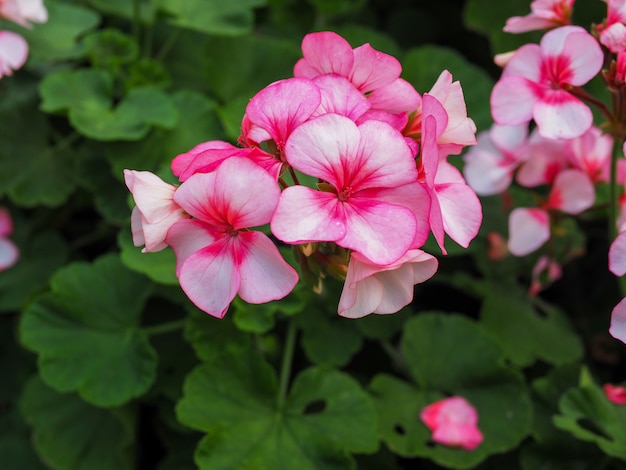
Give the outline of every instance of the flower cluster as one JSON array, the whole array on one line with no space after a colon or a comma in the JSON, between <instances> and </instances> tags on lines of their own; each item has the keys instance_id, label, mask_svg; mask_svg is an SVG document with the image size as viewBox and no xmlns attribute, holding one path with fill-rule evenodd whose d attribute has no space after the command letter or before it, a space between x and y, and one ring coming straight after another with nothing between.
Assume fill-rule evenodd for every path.
<instances>
[{"instance_id":1,"label":"flower cluster","mask_svg":"<svg viewBox=\"0 0 626 470\"><path fill-rule=\"evenodd\" d=\"M48 18L46 9L41 0L2 0L0 3L0 17L13 22L24 27L31 27L30 22L45 23ZM28 54L28 45L24 38L20 35L11 31L0 30L0 77L12 75L13 70L16 70L23 66L26 61Z\"/></svg>"},{"instance_id":2,"label":"flower cluster","mask_svg":"<svg viewBox=\"0 0 626 470\"><path fill-rule=\"evenodd\" d=\"M401 77L401 64L393 57L372 48L368 43L353 49L345 39L331 31L308 34L302 41L303 58L295 64L293 77L270 84L251 99L242 120L242 132L237 146L221 141L204 142L173 159L171 168L181 185L169 185L151 173L125 170L126 183L137 204L132 215L133 240L148 253L171 245L176 255L176 272L183 290L200 309L222 318L236 294L249 303L263 303L286 296L300 279L295 269L286 262L270 236L293 247L302 277L319 290L323 277L332 275L345 281L339 304L339 314L353 319L371 313L392 314L413 300L413 286L430 278L439 267L436 258L421 249L431 232L445 255L445 234L465 248L478 232L482 217L479 199L447 157L474 143L476 127L467 114L460 84L445 70L430 91L421 95Z\"/></svg>"}]
</instances>

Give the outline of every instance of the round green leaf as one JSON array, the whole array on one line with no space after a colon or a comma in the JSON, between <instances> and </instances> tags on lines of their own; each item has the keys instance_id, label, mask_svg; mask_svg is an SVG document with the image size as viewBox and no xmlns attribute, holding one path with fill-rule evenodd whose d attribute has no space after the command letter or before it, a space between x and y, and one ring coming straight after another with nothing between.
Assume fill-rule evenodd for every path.
<instances>
[{"instance_id":1,"label":"round green leaf","mask_svg":"<svg viewBox=\"0 0 626 470\"><path fill-rule=\"evenodd\" d=\"M21 403L22 412L33 428L35 448L45 462L54 470L88 470L133 469L133 461L129 449L134 433L130 416L121 410L113 411L92 406L82 400L75 394L60 394L45 385L39 378L35 377L28 383L23 395Z\"/></svg>"},{"instance_id":2,"label":"round green leaf","mask_svg":"<svg viewBox=\"0 0 626 470\"><path fill-rule=\"evenodd\" d=\"M121 250L120 256L123 263L129 268L133 270L146 275L151 279L161 284L174 285L178 285L178 280L175 274L175 270L176 262L174 252L168 248L159 252L142 253L140 248L133 246L131 231L129 227L121 230L118 235L118 244Z\"/></svg>"},{"instance_id":3,"label":"round green leaf","mask_svg":"<svg viewBox=\"0 0 626 470\"><path fill-rule=\"evenodd\" d=\"M51 386L62 392L78 391L84 399L99 406L116 406L144 393L154 381L157 357L148 340L148 336L138 328L144 304L152 290L152 285L144 277L127 270L116 256L110 255L99 259L92 264L74 263L58 271L51 281L52 291L41 296L26 309L20 322L20 336L24 345L39 355L38 363L42 378Z\"/></svg>"}]
</instances>

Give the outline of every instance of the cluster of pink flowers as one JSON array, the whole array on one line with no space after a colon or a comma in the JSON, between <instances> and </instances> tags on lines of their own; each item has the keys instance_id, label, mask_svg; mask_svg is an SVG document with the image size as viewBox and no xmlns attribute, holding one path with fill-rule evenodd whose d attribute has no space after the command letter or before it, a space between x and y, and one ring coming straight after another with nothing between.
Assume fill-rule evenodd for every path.
<instances>
[{"instance_id":1,"label":"cluster of pink flowers","mask_svg":"<svg viewBox=\"0 0 626 470\"><path fill-rule=\"evenodd\" d=\"M295 269L285 262L271 236L293 247L303 275L319 283L327 274L346 280L339 303L339 314L354 319L371 313L392 314L413 300L413 286L430 278L439 267L436 258L421 249L431 231L445 255L444 233L465 248L477 234L482 218L480 202L457 169L447 159L475 141L475 125L467 115L461 85L445 70L430 91L421 95L401 77L401 63L367 44L353 49L346 40L331 31L308 34L302 41L303 58L295 64L293 77L270 84L251 99L244 114L238 146L222 141L207 141L172 159L172 170L181 185L169 185L151 173L125 170L125 179L137 205L131 217L134 243L150 253L171 245L177 257L176 272L184 292L201 310L222 318L236 294L249 303L263 303L286 296L300 279Z\"/></svg>"},{"instance_id":2,"label":"cluster of pink flowers","mask_svg":"<svg viewBox=\"0 0 626 470\"><path fill-rule=\"evenodd\" d=\"M0 78L12 75L13 71L18 69L24 65L28 56L28 45L25 39L20 35L11 31L0 30ZM45 23L48 18L46 9L41 0L0 0L0 17L13 22L27 28L31 27L30 22Z\"/></svg>"},{"instance_id":3,"label":"cluster of pink flowers","mask_svg":"<svg viewBox=\"0 0 626 470\"><path fill-rule=\"evenodd\" d=\"M10 214L6 208L0 206L0 271L3 271L15 265L19 258L19 252L18 248L13 241L8 238L13 232L13 222Z\"/></svg>"},{"instance_id":4,"label":"cluster of pink flowers","mask_svg":"<svg viewBox=\"0 0 626 470\"><path fill-rule=\"evenodd\" d=\"M487 195L505 191L514 179L519 185L531 188L548 186L547 196L538 196L539 207L513 209L509 219L508 251L518 257L536 251L549 240L555 229L555 221L563 214L576 215L592 207L595 201L595 186L604 182L623 186L626 182L626 162L623 158L613 161L613 147L622 147L625 136L624 109L626 102L626 0L607 0L606 19L592 27L591 33L580 27L570 25L575 0L536 0L531 3L531 13L523 17L510 18L503 30L516 33L551 28L537 44L527 44L514 51L496 56L496 62L503 67L502 75L492 91L490 103L495 124L490 131L480 134L478 144L466 156L465 177L478 194ZM609 255L609 269L617 276L626 275L626 194L620 198L621 216L616 222L618 235L612 244ZM561 276L561 270L558 261L547 255L540 258L535 270L530 291L536 294L543 286L538 279L542 275L549 283ZM600 74L612 96L613 110L584 90L582 86ZM613 310L610 333L626 343L626 298ZM596 106L606 119L607 135L593 125L593 116L588 104ZM536 128L528 137L528 122L535 121Z\"/></svg>"}]
</instances>

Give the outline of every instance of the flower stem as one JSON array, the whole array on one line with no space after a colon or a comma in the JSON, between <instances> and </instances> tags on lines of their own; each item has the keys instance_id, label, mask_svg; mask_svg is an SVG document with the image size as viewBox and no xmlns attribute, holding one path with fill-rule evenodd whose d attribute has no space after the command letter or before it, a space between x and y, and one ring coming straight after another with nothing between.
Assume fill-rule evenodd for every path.
<instances>
[{"instance_id":1,"label":"flower stem","mask_svg":"<svg viewBox=\"0 0 626 470\"><path fill-rule=\"evenodd\" d=\"M150 336L155 335L163 334L178 330L184 327L185 320L178 320L174 321L168 322L141 328L141 331Z\"/></svg>"},{"instance_id":2,"label":"flower stem","mask_svg":"<svg viewBox=\"0 0 626 470\"><path fill-rule=\"evenodd\" d=\"M297 328L294 321L289 321L287 329L283 353L279 382L279 389L277 399L277 410L282 410L284 406L287 394L290 378L293 359L295 348L295 342L297 334Z\"/></svg>"}]
</instances>

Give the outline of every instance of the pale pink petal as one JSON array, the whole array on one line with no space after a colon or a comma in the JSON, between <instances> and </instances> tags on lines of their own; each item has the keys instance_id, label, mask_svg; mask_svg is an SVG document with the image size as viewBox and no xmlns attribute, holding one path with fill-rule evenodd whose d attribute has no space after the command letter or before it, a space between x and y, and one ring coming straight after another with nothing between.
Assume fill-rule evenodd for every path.
<instances>
[{"instance_id":1,"label":"pale pink petal","mask_svg":"<svg viewBox=\"0 0 626 470\"><path fill-rule=\"evenodd\" d=\"M287 243L302 243L320 241L336 241L344 237L346 232L344 207L339 202L335 193L318 191L302 186L293 186L285 189L282 193L277 207L271 222L271 230L276 237Z\"/></svg>"},{"instance_id":2,"label":"pale pink petal","mask_svg":"<svg viewBox=\"0 0 626 470\"><path fill-rule=\"evenodd\" d=\"M29 21L40 23L45 23L48 19L48 14L42 0L3 0L0 4L0 16L27 28L31 27Z\"/></svg>"},{"instance_id":3,"label":"pale pink petal","mask_svg":"<svg viewBox=\"0 0 626 470\"><path fill-rule=\"evenodd\" d=\"M540 46L536 44L527 44L514 51L513 55L507 62L502 74L502 78L506 77L515 76L523 77L533 82L539 82L542 77L541 70L543 61Z\"/></svg>"},{"instance_id":4,"label":"pale pink petal","mask_svg":"<svg viewBox=\"0 0 626 470\"><path fill-rule=\"evenodd\" d=\"M500 79L495 85L492 91L490 99L491 111L494 121L500 125L518 125L527 123L532 119L534 106L538 102L537 89L535 84L524 77L518 76L507 76Z\"/></svg>"},{"instance_id":5,"label":"pale pink petal","mask_svg":"<svg viewBox=\"0 0 626 470\"><path fill-rule=\"evenodd\" d=\"M185 181L192 174L198 171L203 172L208 172L213 170L221 161L235 153L240 149L227 142L221 141L209 141L197 145L187 152L176 156L171 163L171 168L174 175L178 176L181 182ZM203 155L199 160L199 155Z\"/></svg>"},{"instance_id":6,"label":"pale pink petal","mask_svg":"<svg viewBox=\"0 0 626 470\"><path fill-rule=\"evenodd\" d=\"M380 305L383 295L383 288L381 283L373 276L365 278L358 282L351 282L351 269L353 273L359 269L351 261L348 268L348 273L339 302L338 308L338 312L340 316L348 318L361 318L373 312Z\"/></svg>"},{"instance_id":7,"label":"pale pink petal","mask_svg":"<svg viewBox=\"0 0 626 470\"><path fill-rule=\"evenodd\" d=\"M422 112L422 129L421 142L422 146L421 153L421 163L426 182L429 186L433 186L439 164L439 147L436 140L440 137L448 123L447 114L440 102L435 98L428 94L424 94Z\"/></svg>"},{"instance_id":8,"label":"pale pink petal","mask_svg":"<svg viewBox=\"0 0 626 470\"><path fill-rule=\"evenodd\" d=\"M12 218L9 211L5 207L0 207L0 237L7 237L13 233L13 223Z\"/></svg>"},{"instance_id":9,"label":"pale pink petal","mask_svg":"<svg viewBox=\"0 0 626 470\"><path fill-rule=\"evenodd\" d=\"M477 426L478 422L478 414L475 409L465 398L458 396L453 396L431 404L424 408L420 414L420 418L425 425L433 432L432 436L432 440L441 444L450 446L461 447L467 450L473 450L482 442L483 438L482 434Z\"/></svg>"},{"instance_id":10,"label":"pale pink petal","mask_svg":"<svg viewBox=\"0 0 626 470\"><path fill-rule=\"evenodd\" d=\"M373 109L383 110L393 114L416 111L421 105L421 98L419 94L411 84L404 79L398 78L388 85L378 88L370 93L367 97Z\"/></svg>"},{"instance_id":11,"label":"pale pink petal","mask_svg":"<svg viewBox=\"0 0 626 470\"><path fill-rule=\"evenodd\" d=\"M0 31L0 77L12 75L12 72L22 67L26 61L28 54L28 43L19 35L10 31Z\"/></svg>"},{"instance_id":12,"label":"pale pink petal","mask_svg":"<svg viewBox=\"0 0 626 470\"><path fill-rule=\"evenodd\" d=\"M530 143L527 149L527 160L520 167L516 175L516 179L520 185L528 187L533 187L544 184L551 184L559 173L568 166L565 149L565 141L544 138L537 132L533 132L530 139Z\"/></svg>"},{"instance_id":13,"label":"pale pink petal","mask_svg":"<svg viewBox=\"0 0 626 470\"><path fill-rule=\"evenodd\" d=\"M512 17L507 20L503 31L510 33L519 33L550 28L555 26L555 23L551 20L528 15L523 17Z\"/></svg>"},{"instance_id":14,"label":"pale pink petal","mask_svg":"<svg viewBox=\"0 0 626 470\"><path fill-rule=\"evenodd\" d=\"M437 193L433 186L424 185L428 192L430 200L429 225L434 237L443 253L445 256L447 253L444 246L445 239L444 234L444 226L442 210L439 202Z\"/></svg>"},{"instance_id":15,"label":"pale pink petal","mask_svg":"<svg viewBox=\"0 0 626 470\"><path fill-rule=\"evenodd\" d=\"M336 75L326 74L314 78L313 81L319 88L321 92L321 103L318 109L313 113L313 117L329 113L335 113L349 118L354 121L370 109L370 103L366 97L354 87L350 81L343 77Z\"/></svg>"},{"instance_id":16,"label":"pale pink petal","mask_svg":"<svg viewBox=\"0 0 626 470\"><path fill-rule=\"evenodd\" d=\"M144 220L141 215L141 212L136 205L131 212L131 232L132 236L133 244L136 247L144 246L146 242L144 234L143 229ZM167 245L163 239L162 243L155 246L152 251L159 251L167 246Z\"/></svg>"},{"instance_id":17,"label":"pale pink petal","mask_svg":"<svg viewBox=\"0 0 626 470\"><path fill-rule=\"evenodd\" d=\"M610 246L609 255L609 270L617 276L622 276L626 274L626 232L624 231L617 236Z\"/></svg>"},{"instance_id":18,"label":"pale pink petal","mask_svg":"<svg viewBox=\"0 0 626 470\"><path fill-rule=\"evenodd\" d=\"M571 40L571 35L576 34L582 34L589 35L585 29L579 26L567 25L552 30L546 33L542 38L540 44L541 51L544 57L556 57L562 54L567 42Z\"/></svg>"},{"instance_id":19,"label":"pale pink petal","mask_svg":"<svg viewBox=\"0 0 626 470\"><path fill-rule=\"evenodd\" d=\"M241 298L247 302L255 304L264 303L282 298L292 291L298 281L298 274L281 256L276 246L265 234L255 231L239 233L236 240L239 255L241 283L238 293Z\"/></svg>"},{"instance_id":20,"label":"pale pink petal","mask_svg":"<svg viewBox=\"0 0 626 470\"><path fill-rule=\"evenodd\" d=\"M489 132L489 136L494 145L501 150L507 150L512 152L519 149L525 141L528 136L528 126L524 124L513 126L493 124Z\"/></svg>"},{"instance_id":21,"label":"pale pink petal","mask_svg":"<svg viewBox=\"0 0 626 470\"><path fill-rule=\"evenodd\" d=\"M566 139L578 137L585 133L592 126L593 116L588 106L564 90L548 90L533 107L533 117L537 124L540 134L544 137L552 139Z\"/></svg>"},{"instance_id":22,"label":"pale pink petal","mask_svg":"<svg viewBox=\"0 0 626 470\"><path fill-rule=\"evenodd\" d=\"M610 178L610 167L613 144L613 138L608 134L604 134L598 127L592 127L584 134L578 138L566 141L567 158L571 165L585 172L593 181L597 182L601 181L608 182Z\"/></svg>"},{"instance_id":23,"label":"pale pink petal","mask_svg":"<svg viewBox=\"0 0 626 470\"><path fill-rule=\"evenodd\" d=\"M611 324L609 329L609 333L615 338L626 344L626 297L620 301L612 311L611 320Z\"/></svg>"},{"instance_id":24,"label":"pale pink petal","mask_svg":"<svg viewBox=\"0 0 626 470\"><path fill-rule=\"evenodd\" d=\"M390 84L399 77L402 69L400 62L395 57L373 49L368 43L353 49L354 61L352 69L348 78L361 92L365 93L370 92L380 87Z\"/></svg>"},{"instance_id":25,"label":"pale pink petal","mask_svg":"<svg viewBox=\"0 0 626 470\"><path fill-rule=\"evenodd\" d=\"M19 257L19 250L15 243L8 239L0 236L0 271L6 270L14 265L18 261Z\"/></svg>"},{"instance_id":26,"label":"pale pink petal","mask_svg":"<svg viewBox=\"0 0 626 470\"><path fill-rule=\"evenodd\" d=\"M352 69L354 61L354 56L352 48L348 42L342 37L336 33L328 31L307 34L303 39L302 44L302 50L304 58L299 60L294 67L294 76L299 77L312 78L320 74L335 73L344 77L348 77Z\"/></svg>"},{"instance_id":27,"label":"pale pink petal","mask_svg":"<svg viewBox=\"0 0 626 470\"><path fill-rule=\"evenodd\" d=\"M478 144L470 149L465 155L464 160L465 164L463 168L464 174L468 184L480 195L491 195L501 193L509 187L512 181L513 172L517 166L517 162L513 161L508 161L506 157L494 144L489 133L483 132L478 136ZM513 127L511 126L497 126L500 127Z\"/></svg>"},{"instance_id":28,"label":"pale pink petal","mask_svg":"<svg viewBox=\"0 0 626 470\"><path fill-rule=\"evenodd\" d=\"M600 32L600 42L604 45L611 51L615 53L618 53L624 50L626 46L626 25L620 22L618 22L609 26Z\"/></svg>"},{"instance_id":29,"label":"pale pink petal","mask_svg":"<svg viewBox=\"0 0 626 470\"><path fill-rule=\"evenodd\" d=\"M213 228L202 221L187 219L176 223L168 230L166 240L167 244L172 247L176 256L176 274L179 275L182 266L189 256L208 246L216 242L216 237Z\"/></svg>"},{"instance_id":30,"label":"pale pink petal","mask_svg":"<svg viewBox=\"0 0 626 470\"><path fill-rule=\"evenodd\" d=\"M239 271L235 263L233 248L233 242L228 236L189 255L182 264L179 271L179 281L182 289L189 298L197 307L215 317L222 318L239 289L241 281Z\"/></svg>"},{"instance_id":31,"label":"pale pink petal","mask_svg":"<svg viewBox=\"0 0 626 470\"><path fill-rule=\"evenodd\" d=\"M157 223L166 218L179 209L173 201L173 195L177 188L173 185L166 183L153 173L146 171L124 170L124 174L125 182L144 218L151 223Z\"/></svg>"},{"instance_id":32,"label":"pale pink petal","mask_svg":"<svg viewBox=\"0 0 626 470\"><path fill-rule=\"evenodd\" d=\"M574 86L581 86L585 84L598 74L604 62L604 55L601 48L596 39L584 30L580 32L575 32L568 35L561 54L561 60L566 59L568 63L567 68L572 77L567 82Z\"/></svg>"},{"instance_id":33,"label":"pale pink petal","mask_svg":"<svg viewBox=\"0 0 626 470\"><path fill-rule=\"evenodd\" d=\"M593 205L595 198L595 192L593 184L589 177L582 171L574 169L568 169L559 173L554 182L546 207L558 209L569 214L577 214L589 208Z\"/></svg>"},{"instance_id":34,"label":"pale pink petal","mask_svg":"<svg viewBox=\"0 0 626 470\"><path fill-rule=\"evenodd\" d=\"M512 211L509 218L509 236L508 247L510 252L516 256L524 256L534 251L544 244L550 237L549 217L546 211L541 209L521 208L517 208Z\"/></svg>"},{"instance_id":35,"label":"pale pink petal","mask_svg":"<svg viewBox=\"0 0 626 470\"><path fill-rule=\"evenodd\" d=\"M281 150L290 134L301 124L310 118L320 105L321 97L319 88L310 80L303 78L292 78L273 83L262 90L253 97L246 108L246 114L251 123L260 127L267 131Z\"/></svg>"},{"instance_id":36,"label":"pale pink petal","mask_svg":"<svg viewBox=\"0 0 626 470\"><path fill-rule=\"evenodd\" d=\"M444 231L456 242L466 249L478 233L482 220L482 208L479 199L471 188L464 184L452 183L435 186L440 207L442 212Z\"/></svg>"}]
</instances>

